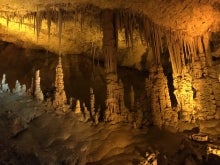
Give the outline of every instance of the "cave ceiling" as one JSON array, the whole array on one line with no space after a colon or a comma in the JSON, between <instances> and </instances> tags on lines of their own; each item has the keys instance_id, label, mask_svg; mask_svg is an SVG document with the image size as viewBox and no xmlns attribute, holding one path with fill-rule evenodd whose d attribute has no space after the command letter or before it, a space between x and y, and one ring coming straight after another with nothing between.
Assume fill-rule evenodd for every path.
<instances>
[{"instance_id":1,"label":"cave ceiling","mask_svg":"<svg viewBox=\"0 0 220 165\"><path fill-rule=\"evenodd\" d=\"M173 33L189 37L195 37L202 36L207 33L218 33L220 25L220 0L214 0L142 0L61 0L0 0L0 37L2 40L15 43L24 47L44 48L50 51L57 53L60 51L64 54L83 53L95 53L101 51L102 43L102 29L100 21L102 11L108 9L112 10L122 18L129 21L123 21L124 29L122 26L118 35L118 41L119 50L123 50L127 46L129 42L132 42L136 53L143 54L145 50L146 46L143 45L143 40L140 36L140 30L136 31L131 28L129 24L139 24L143 23L143 18L147 18L150 23L149 27L159 29L160 33L154 33L159 35L162 31L164 36L169 30ZM126 29L129 29L127 37L126 35ZM60 19L60 10L62 14ZM58 46L61 41L61 47ZM61 27L59 24L62 20ZM125 40L128 40L126 45ZM218 48L215 48L218 53Z\"/></svg>"}]
</instances>

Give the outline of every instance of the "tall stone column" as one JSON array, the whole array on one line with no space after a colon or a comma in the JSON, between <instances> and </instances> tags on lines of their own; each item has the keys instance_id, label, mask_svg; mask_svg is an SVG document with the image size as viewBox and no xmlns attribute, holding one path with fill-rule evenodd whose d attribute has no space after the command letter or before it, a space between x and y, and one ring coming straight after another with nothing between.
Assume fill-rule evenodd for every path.
<instances>
[{"instance_id":1,"label":"tall stone column","mask_svg":"<svg viewBox=\"0 0 220 165\"><path fill-rule=\"evenodd\" d=\"M175 90L174 88L174 93L176 97L178 103L179 115L180 120L187 122L194 122L194 118L195 118L194 114L195 114L194 110L193 101L193 94L192 81L192 77L188 70L185 68L184 70L183 68L182 74L179 76L173 76L173 83Z\"/></svg>"},{"instance_id":2,"label":"tall stone column","mask_svg":"<svg viewBox=\"0 0 220 165\"><path fill-rule=\"evenodd\" d=\"M55 95L53 103L55 109L59 109L60 110L65 111L64 105L68 102L67 101L66 94L64 88L63 71L61 59L61 56L59 56L59 59L58 64L56 68L56 72L55 87L56 88L55 91Z\"/></svg>"},{"instance_id":3,"label":"tall stone column","mask_svg":"<svg viewBox=\"0 0 220 165\"><path fill-rule=\"evenodd\" d=\"M168 86L167 81L167 79L163 72L163 68L160 66L155 66L150 69L150 73L149 78L146 79L146 87L148 103L150 106L152 113L152 117L153 123L159 127L166 126L175 126L178 122L178 115L176 111L172 109Z\"/></svg>"},{"instance_id":4,"label":"tall stone column","mask_svg":"<svg viewBox=\"0 0 220 165\"><path fill-rule=\"evenodd\" d=\"M218 101L220 97L218 90L220 84L216 76L216 71L212 69L211 68L211 59L210 61L211 56L209 50L209 40L207 35L206 35L202 37L197 37L196 43L197 43L198 50L193 68L192 77L193 75L193 80L192 84L195 92L194 101L195 119L202 120L206 120L213 119L215 118L216 110L219 105Z\"/></svg>"},{"instance_id":5,"label":"tall stone column","mask_svg":"<svg viewBox=\"0 0 220 165\"><path fill-rule=\"evenodd\" d=\"M107 122L111 121L112 122L119 122L123 120L124 120L121 113L125 111L124 102L124 90L122 82L119 83L117 73L117 30L114 23L115 22L114 18L114 14L112 10L104 10L102 14L103 39L103 52L105 59L105 68L106 78L107 88L106 105L106 109L104 115L104 120Z\"/></svg>"}]
</instances>

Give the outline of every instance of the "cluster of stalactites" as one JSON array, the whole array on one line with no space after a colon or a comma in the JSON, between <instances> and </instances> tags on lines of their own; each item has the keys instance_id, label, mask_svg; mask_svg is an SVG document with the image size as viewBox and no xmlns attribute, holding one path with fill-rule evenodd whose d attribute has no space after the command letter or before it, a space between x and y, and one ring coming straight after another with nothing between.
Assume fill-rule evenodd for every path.
<instances>
[{"instance_id":1,"label":"cluster of stalactites","mask_svg":"<svg viewBox=\"0 0 220 165\"><path fill-rule=\"evenodd\" d=\"M202 44L202 48L208 58L210 58L207 52L208 48L209 38L207 34L203 36L193 37L189 36L185 33L178 31L173 31L165 27L156 24L152 22L152 20L142 13L134 12L130 10L126 9L116 9L112 11L114 15L115 37L116 41L118 36L118 30L124 30L125 34L125 40L128 46L133 44L133 40L134 31L138 32L142 41L152 47L155 57L155 62L160 65L160 57L161 53L165 47L168 47L174 75L178 75L181 74L183 66L190 64L194 65L193 64L196 54L201 50L200 41ZM47 21L48 36L48 40L50 40L51 28L51 23L54 22L57 26L57 30L59 47L60 49L62 34L62 26L65 21L72 21L79 22L83 25L86 17L91 16L97 19L101 20L103 12L99 8L94 6L90 4L81 4L61 3L59 4L49 4L46 6L37 6L37 10L35 12L23 13L1 10L0 13L1 17L4 17L8 22L14 19L19 20L21 27L25 18L32 20L34 23L34 29L38 40L41 30L41 25L43 20ZM211 60L208 60L208 65L211 65ZM102 21L99 21L100 25ZM116 46L117 48L117 41Z\"/></svg>"},{"instance_id":2,"label":"cluster of stalactites","mask_svg":"<svg viewBox=\"0 0 220 165\"><path fill-rule=\"evenodd\" d=\"M187 70L189 71L193 68L194 62L199 60L201 61L205 61L204 65L208 66L212 65L211 61L211 57L209 51L209 34L207 33L202 36L192 37L187 36L182 33L175 33L171 32L166 34L166 39L169 52L170 56L170 60L172 65L173 73L175 77L181 75L184 71L184 70L187 66ZM200 58L200 54L205 54L205 60Z\"/></svg>"},{"instance_id":3,"label":"cluster of stalactites","mask_svg":"<svg viewBox=\"0 0 220 165\"><path fill-rule=\"evenodd\" d=\"M96 19L99 15L100 11L97 7L95 7L89 4L76 4L74 5L69 3L67 4L62 3L64 4L49 4L45 7L41 8L37 7L37 11L33 13L30 14L29 17L34 18L34 23L35 21L34 28L35 30L37 35L37 39L38 39L41 31L41 25L43 20L47 20L47 28L48 40L50 40L51 27L51 23L53 22L58 25L57 26L58 31L56 32L58 33L59 45L60 47L62 35L62 26L64 22L69 21L78 22L81 24L81 28L84 24L85 20L85 18L90 16L93 15Z\"/></svg>"},{"instance_id":4,"label":"cluster of stalactites","mask_svg":"<svg viewBox=\"0 0 220 165\"><path fill-rule=\"evenodd\" d=\"M51 30L51 26L54 22L57 26L57 33L59 48L59 52L60 50L61 41L62 35L62 27L64 22L68 21L79 22L81 25L81 29L84 24L86 18L93 16L95 18L99 18L100 16L100 9L90 4L78 4L64 3L60 3L56 4L52 3L53 4L48 4L45 6L41 5L37 5L36 7L36 11L28 12L8 10L4 9L5 10L0 10L0 17L2 17L7 20L7 25L8 27L10 21L15 22L19 22L19 27L22 27L22 23L23 24L25 19L28 19L30 23L33 23L34 33L35 31L37 41L38 41L40 36L42 25L42 21L45 20L47 21L47 29L48 41L50 41ZM91 25L95 23L91 21Z\"/></svg>"},{"instance_id":5,"label":"cluster of stalactites","mask_svg":"<svg viewBox=\"0 0 220 165\"><path fill-rule=\"evenodd\" d=\"M133 39L134 33L136 30L139 34L142 42L153 48L154 54L156 58L155 59L157 64L160 64L160 55L163 50L163 44L162 40L163 32L164 29L159 26L151 21L147 16L142 13L133 12L125 9L121 9L116 11L115 21L116 27L119 30L124 30L125 34L125 40L127 45L129 46L133 46Z\"/></svg>"},{"instance_id":6,"label":"cluster of stalactites","mask_svg":"<svg viewBox=\"0 0 220 165\"><path fill-rule=\"evenodd\" d=\"M204 53L205 55L207 66L211 66L211 59L209 51L209 34L208 32L200 36L192 37L183 32L177 31L172 31L172 30L162 26L160 26L154 23L145 15L141 13L134 13L128 10L122 9L116 12L116 28L119 30L124 30L125 34L125 38L127 45L133 45L133 39L134 31L138 32L142 41L152 48L155 56L155 61L159 66L161 62L160 59L161 54L167 46L170 56L170 60L173 68L173 74L176 76L181 74L184 66L192 67L195 60L198 58L199 54Z\"/></svg>"}]
</instances>

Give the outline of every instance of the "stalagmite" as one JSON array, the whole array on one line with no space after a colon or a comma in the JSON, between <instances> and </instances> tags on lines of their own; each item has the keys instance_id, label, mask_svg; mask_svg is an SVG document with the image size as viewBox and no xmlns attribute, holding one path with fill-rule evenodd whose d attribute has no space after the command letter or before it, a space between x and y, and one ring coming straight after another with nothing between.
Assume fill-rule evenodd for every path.
<instances>
[{"instance_id":1,"label":"stalagmite","mask_svg":"<svg viewBox=\"0 0 220 165\"><path fill-rule=\"evenodd\" d=\"M40 70L37 70L35 74L35 90L34 94L37 100L43 101L44 100L44 96L40 86Z\"/></svg>"},{"instance_id":2,"label":"stalagmite","mask_svg":"<svg viewBox=\"0 0 220 165\"><path fill-rule=\"evenodd\" d=\"M94 121L95 113L95 96L93 92L93 90L94 89L90 88L90 106L91 114Z\"/></svg>"},{"instance_id":3,"label":"stalagmite","mask_svg":"<svg viewBox=\"0 0 220 165\"><path fill-rule=\"evenodd\" d=\"M14 87L12 91L14 94L18 94L21 90L21 86L19 81L17 80L16 79L15 89Z\"/></svg>"},{"instance_id":4,"label":"stalagmite","mask_svg":"<svg viewBox=\"0 0 220 165\"><path fill-rule=\"evenodd\" d=\"M21 96L25 94L26 92L26 85L25 84L21 85L17 79L16 82L14 90L13 88L13 93L16 94L20 95Z\"/></svg>"},{"instance_id":5,"label":"stalagmite","mask_svg":"<svg viewBox=\"0 0 220 165\"><path fill-rule=\"evenodd\" d=\"M85 104L85 103L84 101L82 105L84 117L84 122L87 122L90 118L90 113Z\"/></svg>"},{"instance_id":6,"label":"stalagmite","mask_svg":"<svg viewBox=\"0 0 220 165\"><path fill-rule=\"evenodd\" d=\"M80 101L78 99L76 102L76 106L74 112L74 113L78 114L82 113L80 105Z\"/></svg>"},{"instance_id":7,"label":"stalagmite","mask_svg":"<svg viewBox=\"0 0 220 165\"><path fill-rule=\"evenodd\" d=\"M27 89L27 95L32 96L34 95L34 79L32 77L31 84L31 85L29 89Z\"/></svg>"},{"instance_id":8,"label":"stalagmite","mask_svg":"<svg viewBox=\"0 0 220 165\"><path fill-rule=\"evenodd\" d=\"M3 74L1 85L1 88L0 88L2 92L10 92L10 90L8 84L6 82L6 74Z\"/></svg>"},{"instance_id":9,"label":"stalagmite","mask_svg":"<svg viewBox=\"0 0 220 165\"><path fill-rule=\"evenodd\" d=\"M67 102L66 94L64 88L63 71L62 67L61 56L59 56L59 59L58 64L56 68L56 72L55 85L55 96L53 102L54 108L57 109L64 111L66 111L66 109L64 107Z\"/></svg>"},{"instance_id":10,"label":"stalagmite","mask_svg":"<svg viewBox=\"0 0 220 165\"><path fill-rule=\"evenodd\" d=\"M99 122L100 112L101 109L99 108L95 114L94 121L94 122L96 126Z\"/></svg>"}]
</instances>

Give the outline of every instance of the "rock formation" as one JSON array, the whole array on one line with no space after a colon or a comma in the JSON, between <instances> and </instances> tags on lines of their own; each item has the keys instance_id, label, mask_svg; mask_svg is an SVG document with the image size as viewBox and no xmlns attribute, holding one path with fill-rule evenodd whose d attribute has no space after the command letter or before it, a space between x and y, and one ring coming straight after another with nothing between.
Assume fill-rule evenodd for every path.
<instances>
[{"instance_id":1,"label":"rock formation","mask_svg":"<svg viewBox=\"0 0 220 165\"><path fill-rule=\"evenodd\" d=\"M158 126L160 127L165 126L174 126L177 124L178 120L178 113L174 110L173 110L171 106L171 102L168 88L167 79L163 72L163 68L160 66L156 67L151 68L149 78L146 79L146 86L147 98L152 112L153 118L153 123Z\"/></svg>"},{"instance_id":2,"label":"rock formation","mask_svg":"<svg viewBox=\"0 0 220 165\"><path fill-rule=\"evenodd\" d=\"M116 46L115 31L115 27L113 23L114 18L113 13L111 10L105 10L102 15L104 19L102 23L103 27L103 51L105 58L105 63L106 83L107 87L106 100L106 108L104 116L104 121L109 122L116 123L122 121L127 121L127 117L128 113L127 110L124 105L124 89L123 84L120 79L119 81L118 79L117 72L117 56L116 58L117 53Z\"/></svg>"},{"instance_id":3,"label":"rock formation","mask_svg":"<svg viewBox=\"0 0 220 165\"><path fill-rule=\"evenodd\" d=\"M150 154L147 152L146 151L145 160L142 161L138 164L141 165L157 165L157 159L158 153L152 153Z\"/></svg>"},{"instance_id":4,"label":"rock formation","mask_svg":"<svg viewBox=\"0 0 220 165\"><path fill-rule=\"evenodd\" d=\"M83 103L82 108L83 109L84 121L85 122L89 121L91 119L90 115L91 117L90 112L86 106L84 101Z\"/></svg>"},{"instance_id":5,"label":"rock formation","mask_svg":"<svg viewBox=\"0 0 220 165\"><path fill-rule=\"evenodd\" d=\"M1 82L0 91L5 92L10 92L10 90L8 84L6 82L6 74L3 74L2 81Z\"/></svg>"},{"instance_id":6,"label":"rock formation","mask_svg":"<svg viewBox=\"0 0 220 165\"><path fill-rule=\"evenodd\" d=\"M62 67L61 56L59 56L59 59L58 64L56 68L56 72L55 85L55 94L54 98L53 103L54 108L57 109L64 111L66 111L64 107L67 102L66 94L64 88L63 70Z\"/></svg>"},{"instance_id":7,"label":"rock formation","mask_svg":"<svg viewBox=\"0 0 220 165\"><path fill-rule=\"evenodd\" d=\"M42 90L41 91L40 80L40 70L37 70L35 74L35 87L34 96L35 96L37 100L43 101L44 100L44 96Z\"/></svg>"},{"instance_id":8,"label":"rock formation","mask_svg":"<svg viewBox=\"0 0 220 165\"><path fill-rule=\"evenodd\" d=\"M34 78L31 79L31 84L30 88L27 89L27 95L32 96L34 96Z\"/></svg>"},{"instance_id":9,"label":"rock formation","mask_svg":"<svg viewBox=\"0 0 220 165\"><path fill-rule=\"evenodd\" d=\"M26 85L25 84L21 85L17 79L16 82L15 87L12 92L15 94L17 94L21 96L22 95L26 94Z\"/></svg>"},{"instance_id":10,"label":"rock formation","mask_svg":"<svg viewBox=\"0 0 220 165\"><path fill-rule=\"evenodd\" d=\"M207 155L211 154L215 155L220 156L220 146L219 145L209 144L208 143L207 150Z\"/></svg>"},{"instance_id":11,"label":"rock formation","mask_svg":"<svg viewBox=\"0 0 220 165\"><path fill-rule=\"evenodd\" d=\"M179 108L181 109L179 118L184 121L193 122L194 118L194 113L195 113L193 109L193 97L192 82L192 78L190 74L184 71L183 70L182 76L174 77L173 84L175 89L174 93L176 97L178 104Z\"/></svg>"},{"instance_id":12,"label":"rock formation","mask_svg":"<svg viewBox=\"0 0 220 165\"><path fill-rule=\"evenodd\" d=\"M76 102L76 106L74 112L74 113L78 114L82 113L80 105L80 101L78 99Z\"/></svg>"},{"instance_id":13,"label":"rock formation","mask_svg":"<svg viewBox=\"0 0 220 165\"><path fill-rule=\"evenodd\" d=\"M96 114L95 109L95 96L93 92L93 90L94 89L90 88L90 109L93 120L95 119L95 112Z\"/></svg>"}]
</instances>

